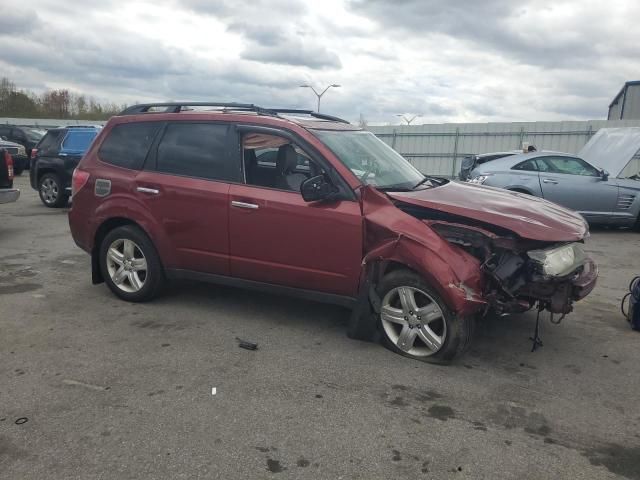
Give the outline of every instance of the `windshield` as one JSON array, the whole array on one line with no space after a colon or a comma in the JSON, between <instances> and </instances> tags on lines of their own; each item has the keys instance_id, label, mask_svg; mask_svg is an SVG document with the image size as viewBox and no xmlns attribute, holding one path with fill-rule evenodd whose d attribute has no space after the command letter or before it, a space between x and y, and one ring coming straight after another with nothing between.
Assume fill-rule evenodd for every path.
<instances>
[{"instance_id":1,"label":"windshield","mask_svg":"<svg viewBox=\"0 0 640 480\"><path fill-rule=\"evenodd\" d=\"M372 185L379 188L398 189L412 189L425 180L425 176L394 150L370 132L362 131L322 131L318 130L314 133L363 183Z\"/></svg>"}]
</instances>

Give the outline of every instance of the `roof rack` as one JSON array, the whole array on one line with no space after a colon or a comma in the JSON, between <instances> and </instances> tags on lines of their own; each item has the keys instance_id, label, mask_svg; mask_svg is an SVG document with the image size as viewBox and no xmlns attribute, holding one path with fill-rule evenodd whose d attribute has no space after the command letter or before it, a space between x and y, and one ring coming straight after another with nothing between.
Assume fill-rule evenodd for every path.
<instances>
[{"instance_id":1,"label":"roof rack","mask_svg":"<svg viewBox=\"0 0 640 480\"><path fill-rule=\"evenodd\" d=\"M301 114L308 115L312 117L324 120L333 121L341 123L351 123L346 120L341 118L329 115L323 114L310 110L288 109L267 109L279 114Z\"/></svg>"},{"instance_id":2,"label":"roof rack","mask_svg":"<svg viewBox=\"0 0 640 480\"><path fill-rule=\"evenodd\" d=\"M119 116L146 113L177 113L188 110L188 107L219 107L223 112L232 111L237 111L254 112L262 115L277 116L280 114L295 114L308 115L315 118L343 123L350 123L348 121L340 118L315 112L311 110L264 108L253 104L231 103L207 102L165 102L163 103L155 103L139 104L131 106L120 112ZM164 110L155 110L151 112L149 110L164 106Z\"/></svg>"}]
</instances>

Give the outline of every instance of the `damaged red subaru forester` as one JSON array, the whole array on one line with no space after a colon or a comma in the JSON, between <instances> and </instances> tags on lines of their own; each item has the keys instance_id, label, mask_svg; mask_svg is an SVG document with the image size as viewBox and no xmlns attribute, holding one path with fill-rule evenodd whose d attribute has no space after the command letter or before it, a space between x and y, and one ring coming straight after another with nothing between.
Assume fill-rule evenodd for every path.
<instances>
[{"instance_id":1,"label":"damaged red subaru forester","mask_svg":"<svg viewBox=\"0 0 640 480\"><path fill-rule=\"evenodd\" d=\"M341 119L308 111L266 109L247 104L193 103L133 105L107 123L73 174L73 205L69 213L70 230L77 245L91 254L93 283L105 282L116 296L131 302L147 301L158 294L167 279L194 279L292 295L347 306L353 310L347 332L352 338L379 339L389 348L410 358L446 363L465 350L471 340L475 318L488 312L519 313L535 307L563 316L571 311L573 302L586 296L595 286L598 269L582 248L589 229L580 215L543 200L518 193L427 177L375 136Z\"/></svg>"}]
</instances>

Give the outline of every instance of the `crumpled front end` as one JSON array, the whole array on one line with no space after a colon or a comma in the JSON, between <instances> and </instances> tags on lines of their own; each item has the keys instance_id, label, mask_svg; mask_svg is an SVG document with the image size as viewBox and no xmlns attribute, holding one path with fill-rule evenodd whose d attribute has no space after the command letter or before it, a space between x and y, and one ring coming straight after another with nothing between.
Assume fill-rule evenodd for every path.
<instances>
[{"instance_id":1,"label":"crumpled front end","mask_svg":"<svg viewBox=\"0 0 640 480\"><path fill-rule=\"evenodd\" d=\"M598 272L596 264L584 251L582 242L556 243L547 243L522 239L507 232L496 233L482 227L438 220L422 220L449 242L458 246L481 261L480 268L485 279L483 296L488 306L498 313L516 313L523 312L538 304L540 309L563 315L570 313L573 308L573 302L582 299L592 291L595 286Z\"/></svg>"},{"instance_id":2,"label":"crumpled front end","mask_svg":"<svg viewBox=\"0 0 640 480\"><path fill-rule=\"evenodd\" d=\"M539 308L563 315L572 311L573 303L589 294L595 286L598 271L596 265L583 250L583 239L588 233L586 227L582 238L576 236L574 240L542 240L540 235L532 239L523 238L505 226L490 224L475 219L420 206L390 198L370 187L361 190L366 232L364 266L377 265L377 273L365 267L362 271L374 276L367 281L373 283L386 271L386 265L394 262L406 266L422 275L441 295L449 308L458 315L469 315L492 310L500 314L525 312L537 304ZM407 215L398 215L398 208Z\"/></svg>"}]
</instances>

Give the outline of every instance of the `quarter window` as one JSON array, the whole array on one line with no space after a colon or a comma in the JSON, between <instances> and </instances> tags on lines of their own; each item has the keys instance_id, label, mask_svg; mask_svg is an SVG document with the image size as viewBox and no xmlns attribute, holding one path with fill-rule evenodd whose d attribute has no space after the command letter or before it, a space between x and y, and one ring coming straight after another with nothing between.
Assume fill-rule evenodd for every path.
<instances>
[{"instance_id":1,"label":"quarter window","mask_svg":"<svg viewBox=\"0 0 640 480\"><path fill-rule=\"evenodd\" d=\"M147 154L157 132L161 125L159 122L141 122L137 123L120 124L116 126L109 132L108 136L102 144L97 155L103 161L118 166L131 169L141 169L144 163Z\"/></svg>"},{"instance_id":2,"label":"quarter window","mask_svg":"<svg viewBox=\"0 0 640 480\"><path fill-rule=\"evenodd\" d=\"M512 167L513 170L530 171L538 171L536 163L534 159L530 159L516 165L516 166Z\"/></svg>"},{"instance_id":3,"label":"quarter window","mask_svg":"<svg viewBox=\"0 0 640 480\"><path fill-rule=\"evenodd\" d=\"M157 158L157 170L164 173L209 179L236 181L240 180L240 167L238 162L234 162L230 154L228 137L230 125L211 123L185 123L181 122L169 125L158 147Z\"/></svg>"}]
</instances>

